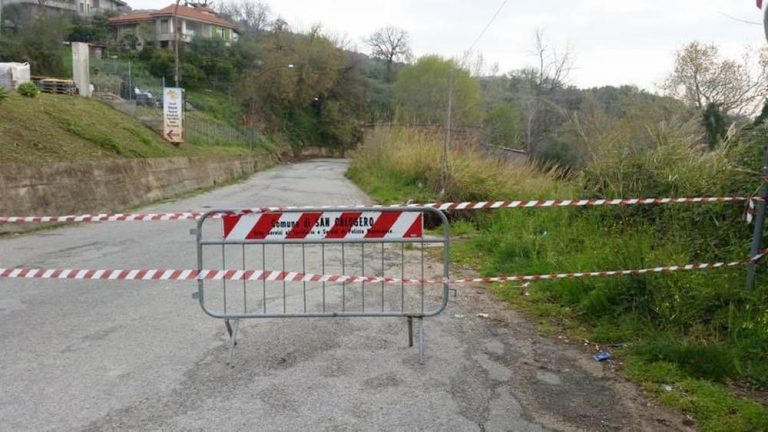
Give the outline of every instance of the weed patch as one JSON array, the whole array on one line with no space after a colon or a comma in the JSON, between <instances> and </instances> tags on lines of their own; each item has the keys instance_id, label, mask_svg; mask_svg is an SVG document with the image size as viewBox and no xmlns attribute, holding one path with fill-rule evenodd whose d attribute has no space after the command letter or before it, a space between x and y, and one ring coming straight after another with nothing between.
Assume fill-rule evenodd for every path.
<instances>
[{"instance_id":1,"label":"weed patch","mask_svg":"<svg viewBox=\"0 0 768 432\"><path fill-rule=\"evenodd\" d=\"M626 374L656 393L660 401L692 414L704 431L768 431L768 408L735 393L735 385L755 391L768 391L768 301L768 281L761 273L756 289L750 292L743 290L745 268L691 272L536 282L524 287L517 283L493 284L494 292L538 322L546 334L567 334L618 347L614 354L627 361ZM477 269L484 276L538 274L630 269L744 258L747 253L752 228L743 223L743 207L730 204L650 207L517 209L475 213L453 223L452 262ZM486 159L470 152L454 152L451 157L449 185L445 201L556 198L691 196L752 193L756 183L750 172L758 172L756 149L766 143L765 131L758 131L713 152L705 152L673 134L660 138L659 146L629 154L605 154L566 178L556 171L543 172L530 164L511 165ZM426 133L406 130L377 130L354 156L348 176L381 202L434 201L441 189L440 167L441 140Z\"/></svg>"}]
</instances>

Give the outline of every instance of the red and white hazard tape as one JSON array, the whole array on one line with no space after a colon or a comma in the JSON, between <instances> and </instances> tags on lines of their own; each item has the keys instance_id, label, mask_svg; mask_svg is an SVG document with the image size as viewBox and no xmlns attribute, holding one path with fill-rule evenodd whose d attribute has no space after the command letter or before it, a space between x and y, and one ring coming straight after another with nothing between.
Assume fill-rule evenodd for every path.
<instances>
[{"instance_id":1,"label":"red and white hazard tape","mask_svg":"<svg viewBox=\"0 0 768 432\"><path fill-rule=\"evenodd\" d=\"M148 213L126 214L122 213L112 214L87 214L77 215L55 216L0 216L0 224L39 223L44 223L48 222L55 223L103 222L132 221L142 222L151 221L193 220L199 219L203 213L201 212L178 212L174 213Z\"/></svg>"},{"instance_id":2,"label":"red and white hazard tape","mask_svg":"<svg viewBox=\"0 0 768 432\"><path fill-rule=\"evenodd\" d=\"M313 209L355 209L366 208L383 209L401 207L422 207L433 208L444 211L494 209L537 208L556 207L626 206L647 205L685 204L692 203L731 203L763 199L738 196L731 197L694 197L672 198L647 198L556 200L502 201L496 201L431 203L421 204L368 205L328 206L277 206L242 210L241 214ZM196 220L203 216L204 212L159 212L150 213L127 214L123 213L111 214L91 214L56 216L0 216L0 224L47 223L108 222L127 221L135 221L139 222L158 221ZM215 214L210 217L219 218L224 214Z\"/></svg>"},{"instance_id":3,"label":"red and white hazard tape","mask_svg":"<svg viewBox=\"0 0 768 432\"><path fill-rule=\"evenodd\" d=\"M37 279L104 280L159 281L223 280L230 281L265 281L351 283L357 282L399 284L438 284L445 283L454 284L508 282L521 282L639 275L726 268L755 264L765 256L766 251L750 259L738 261L680 265L628 270L530 275L523 275L453 279L436 278L429 279L384 277L380 276L328 275L295 272L251 270L167 270L163 269L125 270L50 269L20 268L0 269L0 278Z\"/></svg>"},{"instance_id":4,"label":"red and white hazard tape","mask_svg":"<svg viewBox=\"0 0 768 432\"><path fill-rule=\"evenodd\" d=\"M560 207L616 206L653 205L699 203L720 203L743 202L751 198L737 196L735 197L693 197L671 198L640 198L618 199L594 199L572 200L541 200L519 201L495 201L448 203L433 203L421 205L414 205L434 208L447 211L464 210L519 208Z\"/></svg>"}]
</instances>

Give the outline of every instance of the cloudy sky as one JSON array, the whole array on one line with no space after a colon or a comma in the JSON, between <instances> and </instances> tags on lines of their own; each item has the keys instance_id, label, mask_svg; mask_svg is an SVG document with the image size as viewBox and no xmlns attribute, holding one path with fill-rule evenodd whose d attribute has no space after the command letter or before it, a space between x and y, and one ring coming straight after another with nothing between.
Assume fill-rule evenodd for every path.
<instances>
[{"instance_id":1,"label":"cloudy sky","mask_svg":"<svg viewBox=\"0 0 768 432\"><path fill-rule=\"evenodd\" d=\"M763 17L752 0L508 0L496 19L476 46L489 66L497 63L501 72L533 64L531 53L534 32L540 27L555 46L565 47L569 43L576 57L576 67L571 81L579 87L631 83L653 91L671 67L675 50L688 41L699 40L718 44L726 56L738 57L746 44L757 46L765 41L761 26L740 22L726 16L757 22ZM388 25L402 27L411 34L413 51L418 55L435 53L450 57L458 57L469 48L504 0L266 0L275 15L282 16L294 29L305 30L315 23L321 23L328 32L345 37L361 50L366 50L362 40L374 29ZM159 0L127 0L133 8L160 8L170 2Z\"/></svg>"}]
</instances>

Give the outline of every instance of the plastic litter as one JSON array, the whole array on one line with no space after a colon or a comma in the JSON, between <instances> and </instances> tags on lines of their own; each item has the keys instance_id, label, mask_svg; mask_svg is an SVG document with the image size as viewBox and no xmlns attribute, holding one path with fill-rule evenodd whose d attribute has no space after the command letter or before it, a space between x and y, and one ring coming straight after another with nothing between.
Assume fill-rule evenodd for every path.
<instances>
[{"instance_id":1,"label":"plastic litter","mask_svg":"<svg viewBox=\"0 0 768 432\"><path fill-rule=\"evenodd\" d=\"M601 362L608 360L611 358L611 353L601 351L596 354L592 356L596 361Z\"/></svg>"}]
</instances>

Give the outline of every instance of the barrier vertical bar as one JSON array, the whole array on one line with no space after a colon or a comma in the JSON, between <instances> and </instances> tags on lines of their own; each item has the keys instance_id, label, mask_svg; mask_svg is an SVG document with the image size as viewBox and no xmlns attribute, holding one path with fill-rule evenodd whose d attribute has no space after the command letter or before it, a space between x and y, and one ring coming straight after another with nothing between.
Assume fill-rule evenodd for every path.
<instances>
[{"instance_id":1,"label":"barrier vertical bar","mask_svg":"<svg viewBox=\"0 0 768 432\"><path fill-rule=\"evenodd\" d=\"M385 271L384 273L385 265L384 259L385 249L385 245L382 241L381 246L381 273L382 277L385 276ZM383 280L381 283L381 311L384 312L385 296L385 285Z\"/></svg>"},{"instance_id":2,"label":"barrier vertical bar","mask_svg":"<svg viewBox=\"0 0 768 432\"><path fill-rule=\"evenodd\" d=\"M246 285L247 283L245 279L243 281L243 312L247 314L247 302ZM243 243L242 248L242 270L245 271L246 269L246 257L245 246Z\"/></svg>"},{"instance_id":3,"label":"barrier vertical bar","mask_svg":"<svg viewBox=\"0 0 768 432\"><path fill-rule=\"evenodd\" d=\"M305 249L305 245L306 244L302 243L302 271L305 275L306 273L306 266ZM306 292L306 282L302 282L303 290L303 309L305 313L306 311L306 299L307 301Z\"/></svg>"},{"instance_id":4,"label":"barrier vertical bar","mask_svg":"<svg viewBox=\"0 0 768 432\"><path fill-rule=\"evenodd\" d=\"M263 302L263 311L266 315L267 308L266 287L266 279L262 280ZM262 243L262 269L266 269L266 245Z\"/></svg>"},{"instance_id":5,"label":"barrier vertical bar","mask_svg":"<svg viewBox=\"0 0 768 432\"><path fill-rule=\"evenodd\" d=\"M401 312L405 312L404 305L404 294L405 286L404 282L405 276L405 269L404 271L405 263L405 244L401 242Z\"/></svg>"},{"instance_id":6,"label":"barrier vertical bar","mask_svg":"<svg viewBox=\"0 0 768 432\"><path fill-rule=\"evenodd\" d=\"M222 280L223 286L223 304L225 315L227 311L227 290L226 292L227 285L226 280ZM226 258L225 245L222 244L222 268L227 268L226 265Z\"/></svg>"},{"instance_id":7,"label":"barrier vertical bar","mask_svg":"<svg viewBox=\"0 0 768 432\"><path fill-rule=\"evenodd\" d=\"M322 283L322 311L325 312L326 310L326 283L324 280ZM325 243L321 244L321 260L322 274L325 274Z\"/></svg>"},{"instance_id":8,"label":"barrier vertical bar","mask_svg":"<svg viewBox=\"0 0 768 432\"><path fill-rule=\"evenodd\" d=\"M424 250L424 242L422 238L421 245L421 282L420 286L421 308L421 313L425 312L424 311L424 303L425 287L424 283L425 275Z\"/></svg>"}]
</instances>

